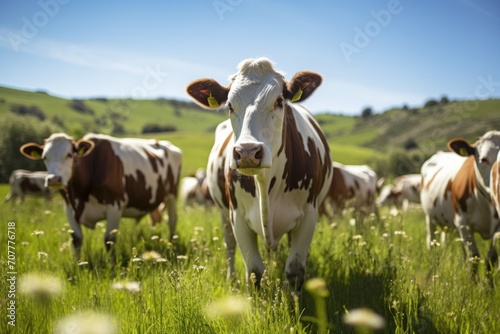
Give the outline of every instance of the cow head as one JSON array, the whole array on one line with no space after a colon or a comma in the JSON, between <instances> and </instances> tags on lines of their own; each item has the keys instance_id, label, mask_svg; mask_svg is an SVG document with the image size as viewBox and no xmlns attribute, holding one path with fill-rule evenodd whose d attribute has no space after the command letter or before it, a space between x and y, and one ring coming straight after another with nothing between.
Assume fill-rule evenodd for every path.
<instances>
[{"instance_id":1,"label":"cow head","mask_svg":"<svg viewBox=\"0 0 500 334\"><path fill-rule=\"evenodd\" d=\"M21 153L30 159L35 160L43 159L48 172L45 182L45 186L58 187L66 187L72 175L72 170L74 162L74 158L78 156L81 157L85 156L93 150L94 146L93 142L86 140L81 140L75 143L72 138L63 133L55 133L45 140L45 144L41 145L34 143L28 143L23 145L20 149Z\"/></svg>"},{"instance_id":2,"label":"cow head","mask_svg":"<svg viewBox=\"0 0 500 334\"><path fill-rule=\"evenodd\" d=\"M322 79L320 75L316 73L305 71L297 73L289 83L285 81L283 74L274 70L271 62L264 58L245 60L239 64L237 73L231 79L229 87L224 87L212 79L200 79L189 84L186 91L201 107L209 109L217 109L224 105L227 106L234 134L234 142L231 149L230 162L230 167L245 175L255 175L261 172L263 168L271 168L273 158L277 155L282 142L284 117L286 109L290 108L289 103L303 101L312 94L321 83Z\"/></svg>"},{"instance_id":3,"label":"cow head","mask_svg":"<svg viewBox=\"0 0 500 334\"><path fill-rule=\"evenodd\" d=\"M485 186L489 188L490 182L490 175L492 166L495 161L500 150L500 131L490 131L477 139L475 143L471 145L465 139L459 138L451 140L448 144L449 149L462 156L474 156L476 173L480 175Z\"/></svg>"}]
</instances>

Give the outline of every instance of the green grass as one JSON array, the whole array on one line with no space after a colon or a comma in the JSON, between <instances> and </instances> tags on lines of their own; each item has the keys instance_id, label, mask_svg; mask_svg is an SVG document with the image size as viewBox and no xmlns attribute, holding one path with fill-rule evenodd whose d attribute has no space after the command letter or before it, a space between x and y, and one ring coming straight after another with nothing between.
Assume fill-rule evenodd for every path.
<instances>
[{"instance_id":1,"label":"green grass","mask_svg":"<svg viewBox=\"0 0 500 334\"><path fill-rule=\"evenodd\" d=\"M154 231L146 218L138 224L125 218L120 225L116 247L117 264L111 266L103 245L103 223L94 230L84 229L83 265L77 265L71 246L68 223L62 212L62 201L57 197L51 204L35 198L28 198L24 205L13 206L9 203L0 206L0 220L4 229L0 236L3 253L0 262L3 268L7 268L8 222L15 222L16 277L18 282L28 273L44 273L57 278L62 283L62 293L39 301L31 294L23 294L19 285L16 291L16 328L8 327L5 316L0 324L1 333L52 333L57 323L65 316L88 310L109 315L116 323L121 333L316 333L318 329L314 319L318 316L313 295L305 290L296 307L291 300L283 271L288 249L286 240L282 240L277 252L267 259L268 268L259 291L249 290L245 283L243 262L238 251L236 261L237 278L234 284L226 281L225 251L218 213L212 209L184 208L179 210L178 237L170 243L165 222ZM369 218L352 226L349 222L352 215L348 213L331 221L323 218L319 221L308 260L308 278L319 277L325 281L329 294L325 299L325 310L330 333L355 333L341 321L346 311L363 307L370 308L386 319L386 333L491 333L500 331L500 292L487 286L483 266L480 270L478 284L471 281L456 234L449 232L447 242L429 251L424 245L425 226L422 211L416 208L403 215L393 216L382 210L381 222ZM220 317L213 316L218 301L230 296L249 302L248 311L230 315L220 310ZM0 306L5 312L8 300L7 270L1 271ZM131 260L153 249L167 261L159 263ZM113 288L113 284L124 281L140 282L140 291L133 293ZM478 239L483 256L488 242ZM0 199L7 193L7 186L1 185ZM495 279L498 286L500 280L497 273ZM233 300L232 311L237 306Z\"/></svg>"}]
</instances>

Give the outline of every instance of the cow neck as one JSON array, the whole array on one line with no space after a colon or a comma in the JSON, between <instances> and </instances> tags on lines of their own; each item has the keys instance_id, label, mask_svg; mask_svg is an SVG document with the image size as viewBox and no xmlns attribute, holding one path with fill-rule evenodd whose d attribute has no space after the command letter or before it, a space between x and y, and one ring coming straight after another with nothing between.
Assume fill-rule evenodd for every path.
<instances>
[{"instance_id":1,"label":"cow neck","mask_svg":"<svg viewBox=\"0 0 500 334\"><path fill-rule=\"evenodd\" d=\"M296 189L304 189L310 191L306 202L317 205L316 200L321 190L326 177L331 172L332 164L329 154L329 150L327 142L320 129L312 118L304 119L309 123L320 138L325 150L324 162L322 162L322 158L314 140L311 137L307 138L307 147L298 128L293 110L290 105L285 104L285 111L282 135L282 142L277 154L278 156L283 152L285 156L285 163L282 178L285 182L285 192L292 191Z\"/></svg>"},{"instance_id":2,"label":"cow neck","mask_svg":"<svg viewBox=\"0 0 500 334\"><path fill-rule=\"evenodd\" d=\"M269 218L269 195L268 190L270 181L269 177L266 177L266 173L262 172L255 176L254 177L256 181L259 193L259 201L261 220L262 229L264 238L266 242L267 247L271 249L275 248L275 242L273 232L272 222Z\"/></svg>"}]
</instances>

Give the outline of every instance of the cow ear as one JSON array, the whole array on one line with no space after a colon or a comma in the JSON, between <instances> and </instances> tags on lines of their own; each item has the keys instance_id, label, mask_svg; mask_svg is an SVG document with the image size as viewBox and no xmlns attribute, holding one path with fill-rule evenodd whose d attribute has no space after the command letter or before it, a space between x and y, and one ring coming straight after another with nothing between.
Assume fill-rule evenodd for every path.
<instances>
[{"instance_id":1,"label":"cow ear","mask_svg":"<svg viewBox=\"0 0 500 334\"><path fill-rule=\"evenodd\" d=\"M186 89L186 93L191 97L192 97L197 104L206 109L217 109L224 105L228 98L229 88L221 86L218 82L212 79L200 79L190 83Z\"/></svg>"},{"instance_id":2,"label":"cow ear","mask_svg":"<svg viewBox=\"0 0 500 334\"><path fill-rule=\"evenodd\" d=\"M464 139L460 138L456 138L448 142L448 148L452 151L462 156L467 156L474 155L475 149L474 151L474 146L472 146Z\"/></svg>"},{"instance_id":3,"label":"cow ear","mask_svg":"<svg viewBox=\"0 0 500 334\"><path fill-rule=\"evenodd\" d=\"M36 143L28 143L21 146L20 151L24 156L32 160L40 160L42 156L43 150L43 145L40 145Z\"/></svg>"},{"instance_id":4,"label":"cow ear","mask_svg":"<svg viewBox=\"0 0 500 334\"><path fill-rule=\"evenodd\" d=\"M89 154L95 148L95 144L91 141L83 139L81 139L75 144L75 148L77 156L82 157L83 157Z\"/></svg>"},{"instance_id":5,"label":"cow ear","mask_svg":"<svg viewBox=\"0 0 500 334\"><path fill-rule=\"evenodd\" d=\"M309 97L322 82L322 76L314 72L307 71L297 72L285 88L284 95L285 99L289 100L293 103L303 101Z\"/></svg>"}]
</instances>

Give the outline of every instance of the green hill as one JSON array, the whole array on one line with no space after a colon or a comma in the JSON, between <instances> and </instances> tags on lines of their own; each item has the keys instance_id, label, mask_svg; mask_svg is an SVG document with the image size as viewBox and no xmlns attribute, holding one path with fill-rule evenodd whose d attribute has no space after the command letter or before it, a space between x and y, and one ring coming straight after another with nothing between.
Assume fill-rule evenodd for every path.
<instances>
[{"instance_id":1,"label":"green hill","mask_svg":"<svg viewBox=\"0 0 500 334\"><path fill-rule=\"evenodd\" d=\"M104 133L119 136L153 137L170 140L184 151L184 175L192 173L199 167L205 165L213 140L213 132L217 124L228 117L222 112L204 111L194 103L167 99L143 100L98 98L79 100L72 100L56 97L43 92L32 92L3 87L0 87L0 121L9 119L21 122L34 123L39 122L78 138L89 132ZM413 159L416 166L437 150L446 150L446 142L455 137L462 137L472 141L478 136L489 130L500 129L500 98L491 100L438 102L422 108L414 108L392 109L379 114L363 117L342 116L329 113L314 115L327 135L330 144L334 160L347 164L371 163L383 174L399 174L394 169L386 170L389 166L381 165L381 161L388 159L393 152L404 152L406 159Z\"/></svg>"}]
</instances>

